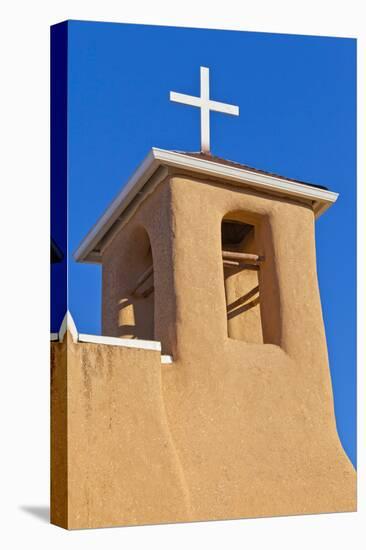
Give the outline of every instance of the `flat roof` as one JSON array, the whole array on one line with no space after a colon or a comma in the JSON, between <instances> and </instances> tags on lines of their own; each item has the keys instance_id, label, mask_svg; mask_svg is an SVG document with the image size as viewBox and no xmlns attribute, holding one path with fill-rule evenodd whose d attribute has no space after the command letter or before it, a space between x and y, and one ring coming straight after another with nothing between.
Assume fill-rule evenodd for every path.
<instances>
[{"instance_id":1,"label":"flat roof","mask_svg":"<svg viewBox=\"0 0 366 550\"><path fill-rule=\"evenodd\" d=\"M144 186L161 166L174 168L218 178L239 186L243 186L270 193L274 195L286 196L293 199L304 199L312 201L315 217L321 216L337 199L339 195L323 186L307 183L270 173L228 160L202 153L195 153L181 152L152 148L149 153L104 213L82 241L74 254L75 261L82 262L99 263L101 259L100 245L106 235L119 220L126 209L138 194L142 192Z\"/></svg>"}]
</instances>

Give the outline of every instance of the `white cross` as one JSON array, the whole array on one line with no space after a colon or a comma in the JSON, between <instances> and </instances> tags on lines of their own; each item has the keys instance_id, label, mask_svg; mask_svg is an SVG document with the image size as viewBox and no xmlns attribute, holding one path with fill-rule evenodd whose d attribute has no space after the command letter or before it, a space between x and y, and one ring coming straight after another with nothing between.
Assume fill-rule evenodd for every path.
<instances>
[{"instance_id":1,"label":"white cross","mask_svg":"<svg viewBox=\"0 0 366 550\"><path fill-rule=\"evenodd\" d=\"M238 116L239 114L239 107L234 105L224 103L210 100L209 81L209 68L204 67L200 67L200 97L192 96L170 91L170 100L176 102L201 108L201 151L205 153L210 153L210 110Z\"/></svg>"}]
</instances>

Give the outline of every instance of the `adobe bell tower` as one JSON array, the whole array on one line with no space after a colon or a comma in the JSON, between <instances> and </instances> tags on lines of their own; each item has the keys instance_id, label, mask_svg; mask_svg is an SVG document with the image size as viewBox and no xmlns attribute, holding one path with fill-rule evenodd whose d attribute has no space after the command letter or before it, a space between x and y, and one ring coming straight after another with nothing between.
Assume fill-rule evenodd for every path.
<instances>
[{"instance_id":1,"label":"adobe bell tower","mask_svg":"<svg viewBox=\"0 0 366 550\"><path fill-rule=\"evenodd\" d=\"M171 355L173 362L154 371L164 412L164 424L169 430L179 465L181 491L186 497L186 518L195 520L355 510L355 472L340 443L336 427L326 342L317 277L314 228L316 218L324 213L337 199L337 194L323 187L289 179L212 156L209 151L209 110L238 115L238 107L210 100L208 70L201 68L201 95L198 99L172 91L171 100L201 108L201 153L184 153L153 148L107 211L82 242L75 256L79 262L101 262L103 271L102 296L103 335L114 338L161 341L162 353Z\"/></svg>"}]
</instances>

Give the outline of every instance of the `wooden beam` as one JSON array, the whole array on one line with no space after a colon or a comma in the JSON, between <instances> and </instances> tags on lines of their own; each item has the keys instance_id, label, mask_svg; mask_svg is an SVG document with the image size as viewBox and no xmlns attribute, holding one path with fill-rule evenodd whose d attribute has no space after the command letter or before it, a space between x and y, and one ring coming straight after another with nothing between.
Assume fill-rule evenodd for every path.
<instances>
[{"instance_id":1,"label":"wooden beam","mask_svg":"<svg viewBox=\"0 0 366 550\"><path fill-rule=\"evenodd\" d=\"M255 262L264 260L264 257L256 254L243 253L239 252L226 251L222 251L222 256L225 260L242 261L255 261Z\"/></svg>"},{"instance_id":2,"label":"wooden beam","mask_svg":"<svg viewBox=\"0 0 366 550\"><path fill-rule=\"evenodd\" d=\"M152 275L153 271L153 265L151 265L137 280L136 284L132 291L130 293L131 295L135 294L138 288Z\"/></svg>"},{"instance_id":3,"label":"wooden beam","mask_svg":"<svg viewBox=\"0 0 366 550\"><path fill-rule=\"evenodd\" d=\"M230 260L225 260L224 258L223 262L224 266L231 267L237 267L239 266L239 262L238 261Z\"/></svg>"},{"instance_id":4,"label":"wooden beam","mask_svg":"<svg viewBox=\"0 0 366 550\"><path fill-rule=\"evenodd\" d=\"M154 293L154 286L152 285L144 291L139 293L135 293L135 296L139 298L147 298L153 291Z\"/></svg>"}]
</instances>

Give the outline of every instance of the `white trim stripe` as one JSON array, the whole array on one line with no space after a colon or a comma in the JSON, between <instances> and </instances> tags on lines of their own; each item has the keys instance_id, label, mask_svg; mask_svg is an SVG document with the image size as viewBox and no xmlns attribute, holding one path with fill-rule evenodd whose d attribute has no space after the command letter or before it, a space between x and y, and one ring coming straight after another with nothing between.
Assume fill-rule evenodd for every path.
<instances>
[{"instance_id":1,"label":"white trim stripe","mask_svg":"<svg viewBox=\"0 0 366 550\"><path fill-rule=\"evenodd\" d=\"M139 349L149 350L154 351L161 352L161 343L157 341L142 340L136 339L127 339L115 337L111 337L95 335L85 334L79 334L78 341L88 343L101 344L124 347Z\"/></svg>"},{"instance_id":2,"label":"white trim stripe","mask_svg":"<svg viewBox=\"0 0 366 550\"><path fill-rule=\"evenodd\" d=\"M65 315L58 333L50 333L50 340L54 342L63 342L67 329L70 333L75 343L81 342L88 343L99 344L147 350L159 352L161 354L161 342L148 340L136 339L126 339L115 337L85 334L79 334L72 316L69 310ZM171 355L161 355L161 363L164 364L169 364L173 363L173 359Z\"/></svg>"},{"instance_id":3,"label":"white trim stripe","mask_svg":"<svg viewBox=\"0 0 366 550\"><path fill-rule=\"evenodd\" d=\"M172 364L173 362L173 357L170 355L161 355L161 363L164 364Z\"/></svg>"}]
</instances>

